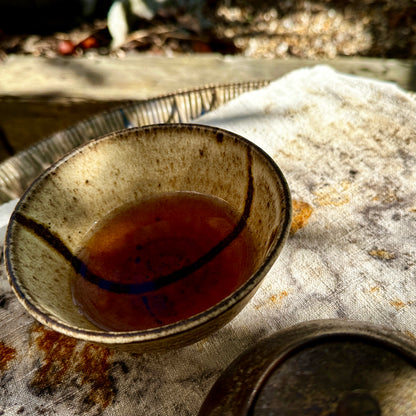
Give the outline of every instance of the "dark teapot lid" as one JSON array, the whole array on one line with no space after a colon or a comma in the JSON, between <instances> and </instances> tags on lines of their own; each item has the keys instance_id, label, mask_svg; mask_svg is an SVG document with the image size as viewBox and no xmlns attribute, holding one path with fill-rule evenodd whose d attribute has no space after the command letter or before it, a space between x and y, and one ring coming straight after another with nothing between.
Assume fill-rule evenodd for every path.
<instances>
[{"instance_id":1,"label":"dark teapot lid","mask_svg":"<svg viewBox=\"0 0 416 416\"><path fill-rule=\"evenodd\" d=\"M366 323L337 320L322 320L306 322L279 332L262 341L239 356L227 369L214 385L202 406L199 416L345 416L410 416L416 414L416 341L398 332Z\"/></svg>"}]
</instances>

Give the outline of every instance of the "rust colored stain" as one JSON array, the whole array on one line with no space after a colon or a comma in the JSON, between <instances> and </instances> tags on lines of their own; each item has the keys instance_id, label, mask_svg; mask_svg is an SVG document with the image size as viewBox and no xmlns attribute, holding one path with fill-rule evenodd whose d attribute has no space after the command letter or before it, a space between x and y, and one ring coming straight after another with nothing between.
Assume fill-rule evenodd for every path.
<instances>
[{"instance_id":1,"label":"rust colored stain","mask_svg":"<svg viewBox=\"0 0 416 416\"><path fill-rule=\"evenodd\" d=\"M36 324L32 331L37 335L34 342L38 349L44 353L44 358L42 362L42 366L37 370L30 385L38 391L44 391L56 387L62 382L70 367L73 360L74 351L78 341Z\"/></svg>"},{"instance_id":2,"label":"rust colored stain","mask_svg":"<svg viewBox=\"0 0 416 416\"><path fill-rule=\"evenodd\" d=\"M116 393L114 385L109 376L110 365L109 360L112 354L112 352L106 348L95 345L89 344L82 349L74 370L81 374L81 383L84 385L89 384L91 388L85 400L91 403L97 404L104 408L108 407L112 402Z\"/></svg>"},{"instance_id":3,"label":"rust colored stain","mask_svg":"<svg viewBox=\"0 0 416 416\"><path fill-rule=\"evenodd\" d=\"M279 300L282 300L283 298L288 296L290 294L285 290L284 290L280 292L279 296Z\"/></svg>"},{"instance_id":4,"label":"rust colored stain","mask_svg":"<svg viewBox=\"0 0 416 416\"><path fill-rule=\"evenodd\" d=\"M288 296L289 294L286 290L282 290L278 295L272 295L269 299L272 303L276 303L280 301L284 298Z\"/></svg>"},{"instance_id":5,"label":"rust colored stain","mask_svg":"<svg viewBox=\"0 0 416 416\"><path fill-rule=\"evenodd\" d=\"M415 333L414 335L412 332L411 332L407 330L403 332L405 333L404 334L409 337L413 339L416 339Z\"/></svg>"},{"instance_id":6,"label":"rust colored stain","mask_svg":"<svg viewBox=\"0 0 416 416\"><path fill-rule=\"evenodd\" d=\"M383 203L392 203L403 200L397 196L396 192L391 190L386 190L388 191L384 191L380 194L375 195L372 199L374 201L379 201Z\"/></svg>"},{"instance_id":7,"label":"rust colored stain","mask_svg":"<svg viewBox=\"0 0 416 416\"><path fill-rule=\"evenodd\" d=\"M374 249L370 251L369 252L369 253L372 257L383 260L391 260L395 258L396 257L395 254L382 249Z\"/></svg>"},{"instance_id":8,"label":"rust colored stain","mask_svg":"<svg viewBox=\"0 0 416 416\"><path fill-rule=\"evenodd\" d=\"M0 342L0 371L3 371L7 369L8 363L16 357L16 350L13 348L6 345L2 342Z\"/></svg>"},{"instance_id":9,"label":"rust colored stain","mask_svg":"<svg viewBox=\"0 0 416 416\"><path fill-rule=\"evenodd\" d=\"M377 286L373 286L375 287L372 287L369 289L369 293L374 293L380 291L380 288Z\"/></svg>"},{"instance_id":10,"label":"rust colored stain","mask_svg":"<svg viewBox=\"0 0 416 416\"><path fill-rule=\"evenodd\" d=\"M31 332L35 333L34 344L43 354L41 366L36 372L31 382L32 389L38 394L46 392L51 392L58 388L65 389L65 383L70 383L76 375L81 384L89 387L83 400L85 404L97 405L104 408L111 404L116 393L114 384L109 375L110 366L109 359L112 353L108 349L91 344L87 344L80 349L77 340L58 333L36 324Z\"/></svg>"},{"instance_id":11,"label":"rust colored stain","mask_svg":"<svg viewBox=\"0 0 416 416\"><path fill-rule=\"evenodd\" d=\"M256 309L259 309L265 306L270 306L270 304L277 304L290 294L285 289L278 294L273 295L268 298L266 304L260 304L255 306Z\"/></svg>"},{"instance_id":12,"label":"rust colored stain","mask_svg":"<svg viewBox=\"0 0 416 416\"><path fill-rule=\"evenodd\" d=\"M351 184L347 181L343 181L339 184L333 185L327 185L320 189L314 192L315 196L314 202L320 206L333 206L337 207L341 206L350 202L350 196L349 191Z\"/></svg>"},{"instance_id":13,"label":"rust colored stain","mask_svg":"<svg viewBox=\"0 0 416 416\"><path fill-rule=\"evenodd\" d=\"M296 233L300 229L306 226L313 211L313 208L307 203L302 201L294 200L292 202L293 217L290 232L292 234Z\"/></svg>"},{"instance_id":14,"label":"rust colored stain","mask_svg":"<svg viewBox=\"0 0 416 416\"><path fill-rule=\"evenodd\" d=\"M399 310L405 307L407 305L404 302L398 299L394 301L391 301L390 304L394 307L395 307L396 310Z\"/></svg>"}]
</instances>

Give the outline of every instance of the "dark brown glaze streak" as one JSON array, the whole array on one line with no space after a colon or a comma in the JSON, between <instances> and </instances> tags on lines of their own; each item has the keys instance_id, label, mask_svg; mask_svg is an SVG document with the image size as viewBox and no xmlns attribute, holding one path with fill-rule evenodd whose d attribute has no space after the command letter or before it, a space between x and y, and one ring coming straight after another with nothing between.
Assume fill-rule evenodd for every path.
<instances>
[{"instance_id":1,"label":"dark brown glaze streak","mask_svg":"<svg viewBox=\"0 0 416 416\"><path fill-rule=\"evenodd\" d=\"M126 294L143 294L154 291L180 280L193 273L215 258L218 254L228 246L235 240L245 227L250 214L253 198L253 191L252 158L251 151L248 147L247 156L248 183L244 209L239 221L231 232L222 240L210 250L193 263L172 272L167 275L161 276L152 281L134 284L119 283L104 279L92 273L88 270L87 265L72 253L59 237L50 231L46 226L28 218L19 212L15 213L14 219L19 223L32 231L58 252L71 264L75 271L91 283L96 285L101 288L115 293Z\"/></svg>"},{"instance_id":2,"label":"dark brown glaze streak","mask_svg":"<svg viewBox=\"0 0 416 416\"><path fill-rule=\"evenodd\" d=\"M58 236L54 234L44 225L39 223L32 219L28 218L24 215L17 211L14 215L14 220L29 229L35 234L42 239L47 243L55 250L63 256L73 267L77 271L82 268L83 262L74 255L71 252Z\"/></svg>"}]
</instances>

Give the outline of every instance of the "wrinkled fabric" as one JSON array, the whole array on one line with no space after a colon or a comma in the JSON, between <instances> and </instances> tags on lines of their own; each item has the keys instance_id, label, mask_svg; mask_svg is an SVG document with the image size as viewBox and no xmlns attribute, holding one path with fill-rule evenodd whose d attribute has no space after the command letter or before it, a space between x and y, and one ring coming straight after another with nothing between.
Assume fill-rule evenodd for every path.
<instances>
[{"instance_id":1,"label":"wrinkled fabric","mask_svg":"<svg viewBox=\"0 0 416 416\"><path fill-rule=\"evenodd\" d=\"M268 335L297 323L314 319L336 318L369 322L403 332L413 340L416 336L416 103L410 94L391 84L338 73L326 65L293 71L262 89L247 93L200 118L197 122L221 127L238 133L262 147L277 163L285 175L292 193L294 209L292 232L280 256L250 303L234 320L216 333L193 345L164 353L132 354L117 352L64 337L36 323L24 310L12 293L2 269L0 281L0 414L11 415L109 416L139 414L150 416L196 415L211 386L232 360L247 348Z\"/></svg>"}]
</instances>

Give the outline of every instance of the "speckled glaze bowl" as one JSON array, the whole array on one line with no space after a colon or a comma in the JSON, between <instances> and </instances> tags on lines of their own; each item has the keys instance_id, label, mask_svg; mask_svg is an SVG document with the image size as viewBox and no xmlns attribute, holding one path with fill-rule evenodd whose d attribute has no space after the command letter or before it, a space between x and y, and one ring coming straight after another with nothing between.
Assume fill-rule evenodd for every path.
<instances>
[{"instance_id":1,"label":"speckled glaze bowl","mask_svg":"<svg viewBox=\"0 0 416 416\"><path fill-rule=\"evenodd\" d=\"M133 351L161 350L193 343L229 322L247 303L278 256L286 240L291 225L291 202L289 189L282 173L270 157L251 142L231 132L206 126L186 124L165 124L124 130L107 135L79 147L43 172L26 191L13 212L7 231L5 247L5 260L9 281L20 302L35 319L60 333L82 340ZM77 274L74 259L84 237L93 224L118 207L157 194L176 191L191 191L216 196L225 200L242 216L252 232L259 253L256 260L255 271L248 280L229 296L209 309L187 319L153 329L121 332L105 331L95 326L80 313L72 300L71 283Z\"/></svg>"}]
</instances>

